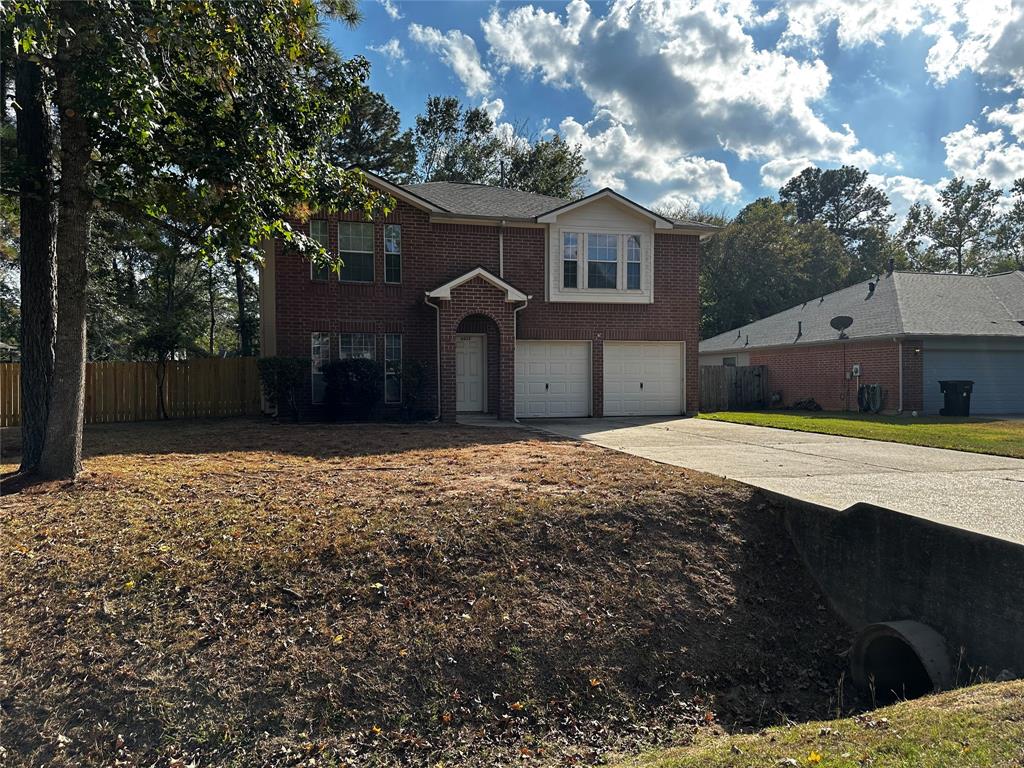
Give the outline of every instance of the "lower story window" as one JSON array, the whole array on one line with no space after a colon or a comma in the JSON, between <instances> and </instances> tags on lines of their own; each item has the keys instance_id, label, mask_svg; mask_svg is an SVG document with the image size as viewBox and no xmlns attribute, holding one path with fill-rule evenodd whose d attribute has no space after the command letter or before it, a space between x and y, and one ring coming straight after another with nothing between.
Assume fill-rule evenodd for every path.
<instances>
[{"instance_id":1,"label":"lower story window","mask_svg":"<svg viewBox=\"0 0 1024 768\"><path fill-rule=\"evenodd\" d=\"M312 389L312 403L318 404L323 402L324 392L324 379L321 366L329 360L329 333L313 332L311 336L311 367Z\"/></svg>"},{"instance_id":2,"label":"lower story window","mask_svg":"<svg viewBox=\"0 0 1024 768\"><path fill-rule=\"evenodd\" d=\"M385 403L400 403L402 399L402 334L385 334Z\"/></svg>"},{"instance_id":3,"label":"lower story window","mask_svg":"<svg viewBox=\"0 0 1024 768\"><path fill-rule=\"evenodd\" d=\"M373 334L367 333L341 333L340 338L340 346L339 351L341 359L365 359L372 360L376 359L375 348L375 338Z\"/></svg>"}]
</instances>

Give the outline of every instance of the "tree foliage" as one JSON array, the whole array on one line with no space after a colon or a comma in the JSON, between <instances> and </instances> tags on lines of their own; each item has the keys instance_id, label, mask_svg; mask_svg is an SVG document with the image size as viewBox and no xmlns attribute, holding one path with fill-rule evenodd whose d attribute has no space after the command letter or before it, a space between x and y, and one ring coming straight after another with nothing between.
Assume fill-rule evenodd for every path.
<instances>
[{"instance_id":1,"label":"tree foliage","mask_svg":"<svg viewBox=\"0 0 1024 768\"><path fill-rule=\"evenodd\" d=\"M909 211L901 235L907 247L911 264L916 269L927 271L967 273L987 272L995 253L1000 224L997 206L1002 191L993 187L988 179L981 178L971 184L961 177L954 177L940 190L938 210L918 202Z\"/></svg>"},{"instance_id":2,"label":"tree foliage","mask_svg":"<svg viewBox=\"0 0 1024 768\"><path fill-rule=\"evenodd\" d=\"M843 287L849 279L852 260L841 239L819 221L800 222L793 205L762 198L745 207L723 230L707 241L702 254L701 272L702 336L706 338L764 317L811 298Z\"/></svg>"},{"instance_id":3,"label":"tree foliage","mask_svg":"<svg viewBox=\"0 0 1024 768\"><path fill-rule=\"evenodd\" d=\"M895 258L896 245L888 233L894 219L889 200L882 190L868 183L868 172L850 165L835 169L807 168L787 182L779 191L779 200L793 205L796 219L799 223L820 222L839 238L855 260L851 275L852 280L862 280L885 269L889 258Z\"/></svg>"},{"instance_id":4,"label":"tree foliage","mask_svg":"<svg viewBox=\"0 0 1024 768\"><path fill-rule=\"evenodd\" d=\"M399 113L381 94L362 88L351 100L346 123L332 141L331 151L338 164L344 166L355 166L382 176L396 183L407 183L413 180L416 162L416 153L411 129L401 130Z\"/></svg>"},{"instance_id":5,"label":"tree foliage","mask_svg":"<svg viewBox=\"0 0 1024 768\"><path fill-rule=\"evenodd\" d=\"M54 374L52 382L36 382L47 390L50 404L40 472L52 476L73 476L79 468L85 355L86 255L90 250L92 213L99 207L170 229L185 221L198 257L224 251L236 258L254 258L263 239L279 235L295 249L326 261L322 247L287 224L287 214L307 202L325 209L361 209L371 214L387 208L388 200L365 185L361 175L345 171L333 163L327 150L365 76L366 61L341 59L322 37L320 7L309 0L261 0L254 2L95 0L91 2L57 3L23 0L4 9L18 58L37 64L54 96L60 131L55 138L60 174L56 244L57 280ZM332 2L329 8L351 21L352 3Z\"/></svg>"},{"instance_id":6,"label":"tree foliage","mask_svg":"<svg viewBox=\"0 0 1024 768\"><path fill-rule=\"evenodd\" d=\"M570 145L557 134L549 139L530 140L514 130L503 135L497 131L494 121L486 111L480 107L464 108L456 98L431 96L427 100L424 113L417 116L414 139L417 156L417 175L420 181L445 181L496 185L564 198L581 197L586 173L581 149L576 145Z\"/></svg>"}]
</instances>

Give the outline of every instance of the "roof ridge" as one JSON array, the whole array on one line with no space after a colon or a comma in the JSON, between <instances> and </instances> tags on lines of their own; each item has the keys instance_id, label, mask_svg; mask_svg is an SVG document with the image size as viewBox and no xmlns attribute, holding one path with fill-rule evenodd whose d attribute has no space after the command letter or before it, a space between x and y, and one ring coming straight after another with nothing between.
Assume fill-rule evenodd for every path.
<instances>
[{"instance_id":1,"label":"roof ridge","mask_svg":"<svg viewBox=\"0 0 1024 768\"><path fill-rule=\"evenodd\" d=\"M904 320L904 310L900 295L899 283L896 279L897 272L895 270L891 275L893 282L893 291L897 317L897 328L900 334L906 333L906 326Z\"/></svg>"},{"instance_id":2,"label":"roof ridge","mask_svg":"<svg viewBox=\"0 0 1024 768\"><path fill-rule=\"evenodd\" d=\"M998 304L1002 307L1010 321L1017 321L1018 319L1013 317L1013 314L1008 306L992 287L992 283L986 282L985 287L992 295ZM1001 273L1004 274L1013 274L1015 272Z\"/></svg>"}]
</instances>

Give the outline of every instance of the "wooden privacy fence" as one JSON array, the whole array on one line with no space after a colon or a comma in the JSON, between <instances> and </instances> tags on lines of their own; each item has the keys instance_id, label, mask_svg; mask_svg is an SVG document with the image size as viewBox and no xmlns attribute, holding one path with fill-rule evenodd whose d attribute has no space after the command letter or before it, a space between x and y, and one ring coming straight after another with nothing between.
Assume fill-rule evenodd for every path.
<instances>
[{"instance_id":1,"label":"wooden privacy fence","mask_svg":"<svg viewBox=\"0 0 1024 768\"><path fill-rule=\"evenodd\" d=\"M191 418L259 414L261 407L261 391L255 357L240 358L201 358L167 363L163 385L164 407L169 418ZM160 418L158 391L158 366L152 362L118 362L87 362L86 374L85 423L98 423L152 420ZM0 363L0 427L20 424L20 363Z\"/></svg>"},{"instance_id":2,"label":"wooden privacy fence","mask_svg":"<svg viewBox=\"0 0 1024 768\"><path fill-rule=\"evenodd\" d=\"M700 410L706 412L725 410L740 410L764 407L767 403L767 366L701 366L699 381Z\"/></svg>"}]
</instances>

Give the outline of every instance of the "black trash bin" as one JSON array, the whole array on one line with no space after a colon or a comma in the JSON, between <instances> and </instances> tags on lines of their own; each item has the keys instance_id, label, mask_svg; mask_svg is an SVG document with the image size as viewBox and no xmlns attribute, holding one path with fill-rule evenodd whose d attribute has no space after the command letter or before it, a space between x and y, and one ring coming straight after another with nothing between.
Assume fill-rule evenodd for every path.
<instances>
[{"instance_id":1,"label":"black trash bin","mask_svg":"<svg viewBox=\"0 0 1024 768\"><path fill-rule=\"evenodd\" d=\"M940 415L947 416L970 416L970 401L974 382L970 380L946 380L939 382L940 388L944 396L944 406L940 411Z\"/></svg>"}]
</instances>

